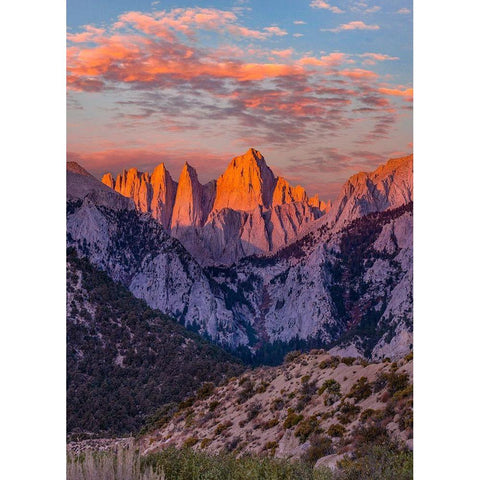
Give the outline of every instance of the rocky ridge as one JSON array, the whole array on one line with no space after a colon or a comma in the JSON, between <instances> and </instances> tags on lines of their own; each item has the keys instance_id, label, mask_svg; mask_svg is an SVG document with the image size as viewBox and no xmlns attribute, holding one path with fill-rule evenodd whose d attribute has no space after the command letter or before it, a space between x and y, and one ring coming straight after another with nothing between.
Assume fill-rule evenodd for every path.
<instances>
[{"instance_id":1,"label":"rocky ridge","mask_svg":"<svg viewBox=\"0 0 480 480\"><path fill-rule=\"evenodd\" d=\"M178 182L174 182L163 164L158 165L152 175L134 169L125 170L114 179L110 172L103 175L102 182L119 193L132 199L139 211L149 213L172 235L180 240L201 264L230 264L245 256L271 252L295 240L304 227L319 218L329 209L330 204L319 200L318 195L309 199L302 186L293 187L282 177L276 178L259 151L251 148L243 155L234 158L220 178L203 185L198 180L197 171L186 162Z\"/></svg>"}]
</instances>

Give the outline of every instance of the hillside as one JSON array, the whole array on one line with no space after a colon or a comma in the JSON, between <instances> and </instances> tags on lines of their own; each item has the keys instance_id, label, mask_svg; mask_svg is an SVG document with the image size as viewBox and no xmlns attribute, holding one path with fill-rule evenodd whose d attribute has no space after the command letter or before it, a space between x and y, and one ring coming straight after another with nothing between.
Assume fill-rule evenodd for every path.
<instances>
[{"instance_id":1,"label":"hillside","mask_svg":"<svg viewBox=\"0 0 480 480\"><path fill-rule=\"evenodd\" d=\"M236 455L252 454L304 460L319 465L334 466L338 460L359 453L365 446L380 445L394 450L412 447L413 412L412 379L412 354L397 362L370 363L349 357L343 358L331 355L321 350L314 350L307 354L289 353L284 364L278 367L264 367L249 371L212 391L204 390L201 394L184 401L168 411L160 412L140 441L142 455L173 446L177 448L184 446L209 453L232 452Z\"/></svg>"},{"instance_id":2,"label":"hillside","mask_svg":"<svg viewBox=\"0 0 480 480\"><path fill-rule=\"evenodd\" d=\"M146 418L164 404L181 401L185 396L192 394L205 382L220 382L243 371L244 367L235 359L197 334L187 330L173 319L151 308L142 300L136 298L121 284L112 280L106 273L93 266L86 258L79 258L75 250L70 247L67 258L67 434L119 435L137 431L145 422Z\"/></svg>"}]
</instances>

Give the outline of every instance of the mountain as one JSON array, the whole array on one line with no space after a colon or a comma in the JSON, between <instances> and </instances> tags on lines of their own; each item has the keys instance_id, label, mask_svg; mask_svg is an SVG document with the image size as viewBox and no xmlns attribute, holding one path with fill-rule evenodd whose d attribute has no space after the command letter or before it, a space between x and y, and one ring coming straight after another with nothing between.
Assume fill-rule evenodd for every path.
<instances>
[{"instance_id":1,"label":"mountain","mask_svg":"<svg viewBox=\"0 0 480 480\"><path fill-rule=\"evenodd\" d=\"M370 363L351 357L333 356L321 350L313 350L307 354L290 353L282 366L267 368L255 368L204 395L194 396L167 411L160 412L148 426L148 431L139 440L140 449L145 454L161 450L167 446L188 446L211 453L233 452L237 455L251 455L260 454L284 458L300 458L315 464L335 467L338 460L360 454L362 448L376 444L412 448L413 406L412 371L412 354L395 362ZM347 478L372 478L352 476Z\"/></svg>"},{"instance_id":2,"label":"mountain","mask_svg":"<svg viewBox=\"0 0 480 480\"><path fill-rule=\"evenodd\" d=\"M124 434L137 431L144 423L146 418L154 413L161 405L180 401L186 396L194 394L204 382L219 382L243 371L244 367L224 351L192 332L188 331L173 319L156 310L149 308L145 302L134 297L126 288L110 279L106 273L96 268L85 258L79 258L74 249L69 249L67 259L67 433Z\"/></svg>"},{"instance_id":3,"label":"mountain","mask_svg":"<svg viewBox=\"0 0 480 480\"><path fill-rule=\"evenodd\" d=\"M350 177L343 187L324 220L331 224L336 224L340 228L358 218L373 212L379 212L401 206L413 201L413 155L389 160L386 164L369 173L362 172Z\"/></svg>"},{"instance_id":4,"label":"mountain","mask_svg":"<svg viewBox=\"0 0 480 480\"><path fill-rule=\"evenodd\" d=\"M178 219L176 232L167 232L151 214L131 207L132 201L122 209L94 203L106 189L122 203L129 200L98 182L95 190L90 176L84 176L90 189L86 196L68 203L68 244L116 280L121 282L136 296L145 300L150 307L159 309L254 363L278 364L289 350L300 348L332 348L336 351L375 359L387 357L400 358L412 349L412 270L413 256L412 156L393 160L373 172L355 175L349 179L328 212L319 218L308 223L311 231L305 235L299 234L298 223L288 221L290 217L307 219L310 206L304 201L288 202L305 196L299 188L291 189L283 179L275 179L274 186L263 157L253 150L230 164L225 182L242 172L252 183L253 190L244 203L250 208L253 202L262 202L252 211L235 210L229 207L214 209L219 184L212 183L202 186L192 168L186 165L182 173L172 211L172 218ZM201 261L207 248L222 258L239 258L234 265L206 264ZM238 195L229 200L237 208L241 207ZM281 225L283 229L265 229L267 225ZM274 243L287 245L274 251Z\"/></svg>"},{"instance_id":5,"label":"mountain","mask_svg":"<svg viewBox=\"0 0 480 480\"><path fill-rule=\"evenodd\" d=\"M105 271L113 280L121 282L137 297L145 300L149 306L174 317L183 324L193 326L202 334L221 344L235 346L248 343L248 337L241 318L237 321L232 311L228 309L225 294L219 285L205 274L202 268L177 240L166 233L162 226L148 214L143 214L135 209L131 200L113 191L91 176L77 174L74 170L82 168L75 164L68 164L67 187L67 198L67 246L74 247L81 256L85 256L97 267Z\"/></svg>"},{"instance_id":6,"label":"mountain","mask_svg":"<svg viewBox=\"0 0 480 480\"><path fill-rule=\"evenodd\" d=\"M291 187L283 177L276 178L260 152L252 148L243 155L234 158L220 177L204 185L199 182L197 173L191 165L185 164L177 185L173 180L163 164L157 166L152 175L131 169L118 175L115 181L110 173L103 175L102 182L119 193L132 199L140 212L149 212L172 235L177 238L202 265L231 264L245 256L272 252L293 241L306 226L322 216L330 207L317 196L309 198L302 186ZM161 202L155 192L161 192ZM163 174L155 176L158 169Z\"/></svg>"}]
</instances>

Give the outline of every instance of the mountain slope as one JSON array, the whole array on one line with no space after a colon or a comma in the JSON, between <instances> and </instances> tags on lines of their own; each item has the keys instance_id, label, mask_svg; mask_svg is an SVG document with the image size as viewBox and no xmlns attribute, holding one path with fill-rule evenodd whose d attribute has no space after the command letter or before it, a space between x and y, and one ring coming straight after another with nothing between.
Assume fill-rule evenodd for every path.
<instances>
[{"instance_id":1,"label":"mountain slope","mask_svg":"<svg viewBox=\"0 0 480 480\"><path fill-rule=\"evenodd\" d=\"M366 445L395 443L412 448L412 434L413 420L412 355L395 362L369 363L350 357L342 358L330 355L321 350L314 350L306 354L290 353L285 364L278 367L258 368L215 389L207 398L198 396L177 406L169 417L160 418L149 427L149 431L142 439L141 444L144 454L170 446L180 447L187 445L195 449L216 453L226 450L238 454L263 454L286 458L301 458L315 463L334 466L337 460L349 455Z\"/></svg>"},{"instance_id":2,"label":"mountain slope","mask_svg":"<svg viewBox=\"0 0 480 480\"><path fill-rule=\"evenodd\" d=\"M192 394L206 381L218 382L242 371L243 367L229 355L163 314L148 307L145 302L137 299L120 284L114 282L103 272L94 267L87 259L78 257L74 249L69 249L67 260L67 433L123 434L137 431L147 418L163 404L180 401L187 395Z\"/></svg>"}]
</instances>

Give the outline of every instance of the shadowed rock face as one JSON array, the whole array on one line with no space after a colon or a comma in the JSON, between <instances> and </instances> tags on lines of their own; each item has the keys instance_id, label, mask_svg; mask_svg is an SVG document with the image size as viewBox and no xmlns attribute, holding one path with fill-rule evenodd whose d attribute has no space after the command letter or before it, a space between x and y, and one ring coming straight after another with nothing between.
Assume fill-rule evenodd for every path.
<instances>
[{"instance_id":1,"label":"shadowed rock face","mask_svg":"<svg viewBox=\"0 0 480 480\"><path fill-rule=\"evenodd\" d=\"M328 210L328 205L316 196L309 198L302 186L291 187L283 177L276 178L261 153L250 148L244 155L234 158L220 178L205 185L200 184L196 170L188 164L184 166L177 185L173 180L163 164L157 166L152 175L138 171L134 168L122 171L115 181L109 172L102 177L103 183L123 195L132 198L138 211L150 213L167 231L180 240L201 264L230 264L245 256L272 252L295 240L303 229Z\"/></svg>"}]
</instances>

